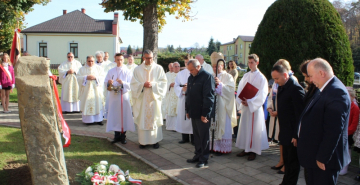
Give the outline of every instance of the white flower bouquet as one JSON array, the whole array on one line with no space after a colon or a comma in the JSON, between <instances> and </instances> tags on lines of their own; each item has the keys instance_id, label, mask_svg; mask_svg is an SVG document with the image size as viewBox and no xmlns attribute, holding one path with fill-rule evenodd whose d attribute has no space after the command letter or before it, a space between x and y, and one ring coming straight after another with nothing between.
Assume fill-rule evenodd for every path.
<instances>
[{"instance_id":1,"label":"white flower bouquet","mask_svg":"<svg viewBox=\"0 0 360 185\"><path fill-rule=\"evenodd\" d=\"M138 184L142 184L142 180L136 180L131 178L128 170L124 173L120 168L118 165L112 164L109 166L107 161L100 161L100 163L95 163L94 165L90 166L85 170L79 174L76 174L80 177L76 180L79 182L83 185L125 185Z\"/></svg>"}]
</instances>

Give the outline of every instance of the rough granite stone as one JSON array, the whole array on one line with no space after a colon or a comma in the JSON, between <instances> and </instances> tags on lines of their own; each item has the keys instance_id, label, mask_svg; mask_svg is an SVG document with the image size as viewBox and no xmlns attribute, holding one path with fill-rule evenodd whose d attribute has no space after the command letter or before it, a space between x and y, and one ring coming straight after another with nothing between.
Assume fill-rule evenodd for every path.
<instances>
[{"instance_id":1,"label":"rough granite stone","mask_svg":"<svg viewBox=\"0 0 360 185\"><path fill-rule=\"evenodd\" d=\"M30 57L21 57L15 67L16 86L18 93L18 102L20 123L25 145L26 153L32 177L32 183L35 185L45 184L50 185L68 185L69 183L65 162L60 132L59 131L55 105L53 92L48 74L49 66L49 62L43 58L32 56Z\"/></svg>"}]
</instances>

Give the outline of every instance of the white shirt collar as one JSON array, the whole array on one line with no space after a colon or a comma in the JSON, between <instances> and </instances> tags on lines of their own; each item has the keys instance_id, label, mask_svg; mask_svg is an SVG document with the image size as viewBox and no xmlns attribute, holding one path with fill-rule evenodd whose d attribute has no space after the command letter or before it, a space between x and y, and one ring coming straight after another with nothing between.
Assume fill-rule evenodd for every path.
<instances>
[{"instance_id":1,"label":"white shirt collar","mask_svg":"<svg viewBox=\"0 0 360 185\"><path fill-rule=\"evenodd\" d=\"M332 77L321 87L320 92L324 91L323 90L327 85L334 77L335 76Z\"/></svg>"}]
</instances>

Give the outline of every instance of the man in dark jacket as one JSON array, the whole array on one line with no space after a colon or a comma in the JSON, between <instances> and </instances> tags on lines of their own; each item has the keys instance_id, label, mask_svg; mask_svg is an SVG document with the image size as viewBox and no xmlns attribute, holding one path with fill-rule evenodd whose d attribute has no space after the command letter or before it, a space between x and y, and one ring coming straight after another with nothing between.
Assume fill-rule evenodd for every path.
<instances>
[{"instance_id":1,"label":"man in dark jacket","mask_svg":"<svg viewBox=\"0 0 360 185\"><path fill-rule=\"evenodd\" d=\"M191 159L186 160L189 163L197 163L196 167L201 168L207 165L208 160L210 151L209 150L209 133L211 114L214 103L214 98L215 84L214 77L203 69L200 64L198 60L193 59L188 62L187 67L191 74L188 79L187 88L185 110L186 108L186 116L191 119L192 123L194 139L195 143L195 156Z\"/></svg>"},{"instance_id":2,"label":"man in dark jacket","mask_svg":"<svg viewBox=\"0 0 360 185\"><path fill-rule=\"evenodd\" d=\"M313 96L309 103L305 108L300 118L298 130L298 140L297 142L299 162L305 169L306 184L310 185L320 185L318 184L336 185L339 173L342 168L350 163L348 147L348 126L351 101L347 90L343 83L334 75L332 68L326 60L318 58L311 61L306 68L311 82L313 82L319 90Z\"/></svg>"},{"instance_id":3,"label":"man in dark jacket","mask_svg":"<svg viewBox=\"0 0 360 185\"><path fill-rule=\"evenodd\" d=\"M297 138L297 124L304 107L303 98L305 93L302 87L292 78L290 78L289 73L286 68L281 65L277 65L272 68L271 75L275 82L279 85L277 95L277 111L279 122L280 129L279 136L279 140L283 147L283 154L285 169L285 173L283 177L282 185L296 185L297 183L300 170L300 165L298 159L297 152L297 148L293 144L293 138Z\"/></svg>"}]
</instances>

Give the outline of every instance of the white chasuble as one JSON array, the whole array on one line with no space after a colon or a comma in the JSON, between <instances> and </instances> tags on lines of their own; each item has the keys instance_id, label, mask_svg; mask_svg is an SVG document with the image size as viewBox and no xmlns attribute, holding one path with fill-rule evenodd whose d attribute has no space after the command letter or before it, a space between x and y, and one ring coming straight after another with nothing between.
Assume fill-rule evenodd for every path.
<instances>
[{"instance_id":1,"label":"white chasuble","mask_svg":"<svg viewBox=\"0 0 360 185\"><path fill-rule=\"evenodd\" d=\"M66 61L61 64L58 68L59 76L59 81L62 85L61 100L62 111L71 112L76 111L80 111L78 94L79 90L79 86L77 80L76 75L82 66L80 62L76 60L71 61L73 62ZM67 74L68 69L69 70L72 69L75 73L71 74Z\"/></svg>"},{"instance_id":2,"label":"white chasuble","mask_svg":"<svg viewBox=\"0 0 360 185\"><path fill-rule=\"evenodd\" d=\"M103 93L102 88L103 90L104 79L103 70L100 66L96 65L91 66L90 68L87 64L81 68L80 69L77 75L77 79L80 87L79 96L80 102L80 111L81 109L83 115L86 116L90 116L99 115L101 112L101 117L102 119L103 105L104 107L103 100ZM94 75L96 78L96 80L88 80L86 79L88 75Z\"/></svg>"},{"instance_id":3,"label":"white chasuble","mask_svg":"<svg viewBox=\"0 0 360 185\"><path fill-rule=\"evenodd\" d=\"M176 128L176 121L177 111L176 111L178 99L177 95L175 94L174 87L170 87L171 83L175 83L175 79L178 73L173 73L173 72L167 75L167 91L164 101L163 99L163 104L165 101L165 109L164 111L166 115L166 129L169 130L175 130Z\"/></svg>"},{"instance_id":4,"label":"white chasuble","mask_svg":"<svg viewBox=\"0 0 360 185\"><path fill-rule=\"evenodd\" d=\"M134 120L138 127L139 143L143 145L150 144L154 144L162 139L162 132L161 127L163 124L161 109L161 102L165 96L166 92L167 80L163 68L159 64L153 63L150 65L145 65L145 61L142 64L134 69L134 73L131 82L131 87L133 102L133 108ZM151 88L144 87L144 83L148 81L151 83Z\"/></svg>"},{"instance_id":5,"label":"white chasuble","mask_svg":"<svg viewBox=\"0 0 360 185\"><path fill-rule=\"evenodd\" d=\"M104 61L100 63L98 62L96 62L96 65L101 66L103 70L103 74L102 78L103 80L106 76L109 70L115 67L116 67L117 64L114 62L112 62L108 60L106 61ZM107 87L103 86L103 91L104 101L108 100L107 99L108 91L107 92Z\"/></svg>"},{"instance_id":6,"label":"white chasuble","mask_svg":"<svg viewBox=\"0 0 360 185\"><path fill-rule=\"evenodd\" d=\"M182 91L182 87L179 86L182 85L187 84L190 74L189 70L185 68L184 70L180 71L177 75L175 79L174 91L178 98L177 107L176 112L177 110L176 125L176 131L183 134L193 134L193 130L192 126L191 119L186 117L185 106L185 100L186 100L185 96L186 92Z\"/></svg>"},{"instance_id":7,"label":"white chasuble","mask_svg":"<svg viewBox=\"0 0 360 185\"><path fill-rule=\"evenodd\" d=\"M117 93L113 91L109 91L108 96L108 108L107 119L106 132L115 131L123 132L126 131L130 131L135 132L135 128L129 96L130 89L130 85L132 74L123 64L123 66L110 69L105 79L104 87L105 85L106 87L109 80L113 80L113 86L121 86L116 80L119 79L122 81L122 90Z\"/></svg>"},{"instance_id":8,"label":"white chasuble","mask_svg":"<svg viewBox=\"0 0 360 185\"><path fill-rule=\"evenodd\" d=\"M269 148L266 130L264 114L263 105L266 99L268 92L268 83L266 77L258 70L252 72L247 72L243 77L239 83L238 87L237 94L240 94L247 82L255 86L258 90L257 94L251 99L247 99L248 106L241 105L241 100L236 96L236 101L239 106L241 110L241 116L239 124L238 134L235 146L248 152L253 152L261 156L261 151Z\"/></svg>"},{"instance_id":9,"label":"white chasuble","mask_svg":"<svg viewBox=\"0 0 360 185\"><path fill-rule=\"evenodd\" d=\"M235 86L233 77L225 71L223 71L217 75L221 82L216 88L215 92L217 99L216 97L215 122L211 118L210 139L210 143L212 142L212 130L214 130L214 151L224 153L230 153L232 150L232 128L237 125L236 111L235 102L235 95L234 97L235 90ZM211 149L212 144L210 144L210 149Z\"/></svg>"}]
</instances>

